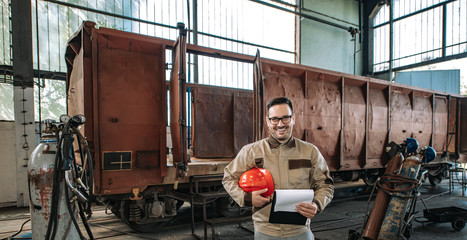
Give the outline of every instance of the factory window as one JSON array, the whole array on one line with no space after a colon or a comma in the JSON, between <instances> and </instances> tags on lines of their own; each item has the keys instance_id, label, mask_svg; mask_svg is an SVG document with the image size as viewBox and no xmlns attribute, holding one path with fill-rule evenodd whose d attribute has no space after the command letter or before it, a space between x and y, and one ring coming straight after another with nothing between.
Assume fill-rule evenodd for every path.
<instances>
[{"instance_id":1,"label":"factory window","mask_svg":"<svg viewBox=\"0 0 467 240\"><path fill-rule=\"evenodd\" d=\"M59 120L59 116L66 113L66 97L61 93L65 92L65 82L63 81L45 79L39 85L36 81L34 91L35 121L40 121L39 115L42 120L47 119ZM15 119L14 112L14 97L13 84L5 82L0 82L0 120L12 121Z\"/></svg>"},{"instance_id":2,"label":"factory window","mask_svg":"<svg viewBox=\"0 0 467 240\"><path fill-rule=\"evenodd\" d=\"M148 0L92 0L88 1L62 0L63 1L33 1L33 15L34 67L42 70L66 72L66 64L63 56L68 38L76 31L83 21L87 20L96 22L98 26L106 27L174 40L178 37L177 22L184 22L188 29L197 31L190 31L188 41L202 46L246 54L254 55L259 48L263 57L290 62L294 62L295 56L295 16L289 13L246 0L188 0L164 0L160 1ZM205 84L248 89L252 89L252 67L248 64L210 58L189 56L189 81ZM36 17L36 2L37 4L38 35L35 27ZM272 4L282 4L275 1L266 1ZM285 1L292 6L296 1ZM37 51L37 38L39 43L39 51ZM290 6L280 6L292 9ZM35 55L39 52L39 58Z\"/></svg>"},{"instance_id":3,"label":"factory window","mask_svg":"<svg viewBox=\"0 0 467 240\"><path fill-rule=\"evenodd\" d=\"M418 64L467 52L467 0L460 0L454 1L450 0L442 1L438 0L428 1L393 0L393 57L392 61L394 70L401 67ZM373 72L379 72L384 71L389 69L390 54L390 28L389 24L390 18L390 11L389 6L383 6L373 20ZM445 21L445 28L443 28L443 21ZM443 43L443 36L445 40Z\"/></svg>"},{"instance_id":4,"label":"factory window","mask_svg":"<svg viewBox=\"0 0 467 240\"><path fill-rule=\"evenodd\" d=\"M0 19L0 23L2 27L0 29L0 42L1 40L0 49L0 64L2 67L7 65L11 65L11 47L10 49L11 41L10 35L11 27L9 18L10 14L9 1L7 0L0 0L0 10L1 14Z\"/></svg>"},{"instance_id":5,"label":"factory window","mask_svg":"<svg viewBox=\"0 0 467 240\"><path fill-rule=\"evenodd\" d=\"M13 86L12 84L0 82L0 120L7 120L11 121L14 120L14 113L13 90Z\"/></svg>"},{"instance_id":6,"label":"factory window","mask_svg":"<svg viewBox=\"0 0 467 240\"><path fill-rule=\"evenodd\" d=\"M33 69L51 73L57 72L64 74L67 70L64 56L67 42L72 34L76 32L83 21L93 21L100 27L105 27L173 40L178 37L177 22L184 22L189 31L188 42L192 44L250 55L254 55L259 48L262 57L294 63L295 55L295 15L280 10L247 0L156 0L63 0L53 1L39 0L32 2L33 58ZM252 64L201 56L197 57L191 54L187 57L188 63L188 81L202 84L247 89L253 89L253 68ZM10 71L12 67L10 8L8 0L0 0L0 11L2 12L0 34L0 71ZM47 90L48 86L57 86L57 81L46 83L43 92L51 100L45 99L41 103L44 108L48 104L51 109L64 109L59 111L65 112L64 103L54 101L59 95L64 98L66 94L64 87L58 87L56 92ZM296 0L279 1L270 0L265 2L293 10ZM58 112L46 110L42 114L42 118L57 117ZM1 97L9 96L4 88L0 88ZM171 57L167 54L167 62L170 68ZM36 108L36 121L39 115Z\"/></svg>"},{"instance_id":7,"label":"factory window","mask_svg":"<svg viewBox=\"0 0 467 240\"><path fill-rule=\"evenodd\" d=\"M35 120L37 121L47 119L51 119L59 121L59 117L67 112L66 103L66 96L62 93L66 92L66 83L63 81L47 79L43 79L35 88L34 96L35 102Z\"/></svg>"}]
</instances>

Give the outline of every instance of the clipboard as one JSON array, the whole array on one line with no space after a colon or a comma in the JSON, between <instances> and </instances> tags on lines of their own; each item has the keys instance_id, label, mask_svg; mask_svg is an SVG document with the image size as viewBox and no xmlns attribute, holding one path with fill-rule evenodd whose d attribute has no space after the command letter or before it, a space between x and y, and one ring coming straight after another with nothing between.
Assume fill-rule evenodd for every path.
<instances>
[{"instance_id":1,"label":"clipboard","mask_svg":"<svg viewBox=\"0 0 467 240\"><path fill-rule=\"evenodd\" d=\"M299 213L295 211L275 211L277 200L277 195L278 197L277 191L275 191L271 206L271 208L269 220L270 223L283 224L304 225L306 224L307 218Z\"/></svg>"}]
</instances>

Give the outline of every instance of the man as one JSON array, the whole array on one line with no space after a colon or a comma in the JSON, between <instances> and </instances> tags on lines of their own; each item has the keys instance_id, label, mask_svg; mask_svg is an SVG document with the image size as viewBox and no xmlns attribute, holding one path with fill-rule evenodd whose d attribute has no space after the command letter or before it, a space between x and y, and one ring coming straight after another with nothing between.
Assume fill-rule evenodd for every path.
<instances>
[{"instance_id":1,"label":"man","mask_svg":"<svg viewBox=\"0 0 467 240\"><path fill-rule=\"evenodd\" d=\"M308 225L275 224L269 223L269 215L271 207L271 196L266 198L260 195L268 190L266 189L246 193L238 186L240 175L254 167L265 168L271 173L274 181L275 189L313 189L315 193L314 199L296 206L297 212L310 219L323 210L332 199L334 191L333 181L330 176L328 167L323 157L315 146L309 143L293 137L292 132L295 121L292 103L288 98L280 97L269 101L267 105L267 113L266 120L269 131L269 137L243 147L236 157L224 170L223 186L240 206L253 206L253 217L256 240L271 239L315 239Z\"/></svg>"}]
</instances>

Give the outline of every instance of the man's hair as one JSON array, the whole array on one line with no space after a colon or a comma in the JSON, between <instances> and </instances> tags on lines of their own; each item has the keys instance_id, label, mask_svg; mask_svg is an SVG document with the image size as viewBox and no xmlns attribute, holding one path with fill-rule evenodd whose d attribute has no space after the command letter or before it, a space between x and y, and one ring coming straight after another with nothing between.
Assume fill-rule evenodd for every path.
<instances>
[{"instance_id":1,"label":"man's hair","mask_svg":"<svg viewBox=\"0 0 467 240\"><path fill-rule=\"evenodd\" d=\"M278 98L271 99L267 104L267 114L269 114L269 110L272 106L282 104L288 104L293 114L293 108L292 103L289 98L285 97L276 97Z\"/></svg>"}]
</instances>

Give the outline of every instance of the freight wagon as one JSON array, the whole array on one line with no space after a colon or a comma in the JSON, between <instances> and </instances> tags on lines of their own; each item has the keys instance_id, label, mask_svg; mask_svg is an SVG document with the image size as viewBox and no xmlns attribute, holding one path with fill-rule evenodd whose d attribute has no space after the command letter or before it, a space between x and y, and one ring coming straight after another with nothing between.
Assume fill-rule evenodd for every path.
<instances>
[{"instance_id":1,"label":"freight wagon","mask_svg":"<svg viewBox=\"0 0 467 240\"><path fill-rule=\"evenodd\" d=\"M294 129L294 136L313 143L320 149L335 177L350 181L361 177L370 184L374 182L386 165L385 147L391 142L401 143L408 137L416 138L421 146L430 145L445 159L449 157L464 158L463 152L467 151L466 99L462 97L361 76L351 75L251 56L186 44L186 31L180 25L180 35L177 41L152 37L105 28L96 28L94 23L86 21L70 40L66 51L68 115L82 114L88 119L81 130L87 139L94 159L94 194L98 200L107 204L114 214L138 231L155 231L176 216L178 208L186 201L197 204L214 202L219 213L228 216L238 213L235 203L224 193L221 182L224 167L233 159L243 145L267 136L263 106L271 97L286 96L293 100L297 122ZM186 53L253 64L254 91L186 83ZM169 62L171 67L170 82L166 79Z\"/></svg>"}]
</instances>

